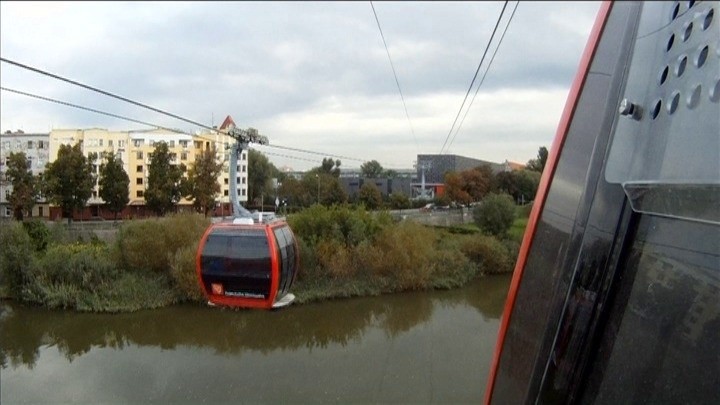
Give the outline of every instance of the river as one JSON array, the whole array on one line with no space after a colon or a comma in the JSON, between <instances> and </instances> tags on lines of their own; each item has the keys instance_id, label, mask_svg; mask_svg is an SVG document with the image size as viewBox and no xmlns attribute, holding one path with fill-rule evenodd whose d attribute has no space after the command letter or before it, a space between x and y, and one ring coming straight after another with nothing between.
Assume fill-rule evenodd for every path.
<instances>
[{"instance_id":1,"label":"river","mask_svg":"<svg viewBox=\"0 0 720 405\"><path fill-rule=\"evenodd\" d=\"M234 310L192 305L182 305L127 314L86 314L26 307L10 302L0 303L0 403L145 403L150 402L185 403L346 403L350 402L477 403L482 401L510 276L493 276L476 280L464 288L448 291L414 292L373 297L346 299L289 307L278 311Z\"/></svg>"}]
</instances>

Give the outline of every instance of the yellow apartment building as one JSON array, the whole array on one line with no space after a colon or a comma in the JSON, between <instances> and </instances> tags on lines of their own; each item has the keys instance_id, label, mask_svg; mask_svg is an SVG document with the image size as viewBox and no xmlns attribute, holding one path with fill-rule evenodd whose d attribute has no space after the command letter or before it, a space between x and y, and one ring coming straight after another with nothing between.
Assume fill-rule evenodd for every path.
<instances>
[{"instance_id":1,"label":"yellow apartment building","mask_svg":"<svg viewBox=\"0 0 720 405\"><path fill-rule=\"evenodd\" d=\"M121 216L140 216L145 203L144 196L148 181L150 156L158 142L166 142L174 165L184 164L189 169L194 163L196 156L204 150L215 144L218 161L224 162L223 170L218 179L220 186L220 194L217 198L219 203L216 212L220 215L230 215L229 176L229 154L233 139L219 131L225 132L234 123L229 115L219 130L198 132L194 135L179 133L161 129L146 130L112 131L98 128L84 129L53 129L49 135L49 162L56 160L60 144L73 145L78 142L82 142L82 149L85 157L97 152L98 159L93 162L95 174L99 174L99 167L102 162L102 153L111 151L120 157L130 180L129 189L129 207ZM243 151L239 159L237 168L238 188L238 201L247 202L247 151ZM80 218L104 216L101 207L105 202L99 197L99 189L97 181L88 204L88 210ZM183 206L192 206L192 201L183 198L178 205Z\"/></svg>"}]
</instances>

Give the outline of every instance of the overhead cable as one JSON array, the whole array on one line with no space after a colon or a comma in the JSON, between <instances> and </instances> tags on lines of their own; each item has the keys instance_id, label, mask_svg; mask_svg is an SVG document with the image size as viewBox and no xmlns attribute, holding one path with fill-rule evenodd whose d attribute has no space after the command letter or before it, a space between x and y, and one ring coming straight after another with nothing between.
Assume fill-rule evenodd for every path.
<instances>
[{"instance_id":1,"label":"overhead cable","mask_svg":"<svg viewBox=\"0 0 720 405\"><path fill-rule=\"evenodd\" d=\"M453 143L455 138L459 132L472 106L480 88L484 82L485 79L489 71L506 34L511 22L520 3L520 1L517 1L513 10L496 47L484 73L468 106L462 119L450 141L447 147L448 151Z\"/></svg>"},{"instance_id":2,"label":"overhead cable","mask_svg":"<svg viewBox=\"0 0 720 405\"><path fill-rule=\"evenodd\" d=\"M398 89L403 105L404 109L413 137L414 143L415 141L416 151L419 147L417 141L411 121L403 94L401 88L397 74L385 39L377 14L372 1L370 3L385 49L388 57L395 80Z\"/></svg>"},{"instance_id":3,"label":"overhead cable","mask_svg":"<svg viewBox=\"0 0 720 405\"><path fill-rule=\"evenodd\" d=\"M440 150L441 155L446 146L464 106L466 101L473 86L480 70L482 64L486 56L501 20L507 6L508 1L506 0L501 11L494 28L485 50L468 89L452 125Z\"/></svg>"}]
</instances>

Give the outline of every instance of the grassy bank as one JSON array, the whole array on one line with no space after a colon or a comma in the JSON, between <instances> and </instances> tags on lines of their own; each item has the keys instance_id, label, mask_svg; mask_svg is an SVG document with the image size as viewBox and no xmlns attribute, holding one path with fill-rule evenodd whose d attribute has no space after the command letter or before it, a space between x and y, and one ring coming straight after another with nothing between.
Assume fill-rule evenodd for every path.
<instances>
[{"instance_id":1,"label":"grassy bank","mask_svg":"<svg viewBox=\"0 0 720 405\"><path fill-rule=\"evenodd\" d=\"M123 223L111 244L93 237L79 241L69 236L63 225L54 224L49 227L40 222L7 223L0 226L0 283L4 296L31 304L82 311L121 312L160 307L184 301L205 302L196 281L194 260L198 241L210 221L198 215L179 215L162 218ZM448 228L431 228L411 222L394 222L388 215L346 207L329 208L314 206L290 217L289 222L300 244L301 266L293 291L299 304L333 298L372 295L401 291L460 287L478 275L512 271L518 242L483 235L476 227Z\"/></svg>"}]
</instances>

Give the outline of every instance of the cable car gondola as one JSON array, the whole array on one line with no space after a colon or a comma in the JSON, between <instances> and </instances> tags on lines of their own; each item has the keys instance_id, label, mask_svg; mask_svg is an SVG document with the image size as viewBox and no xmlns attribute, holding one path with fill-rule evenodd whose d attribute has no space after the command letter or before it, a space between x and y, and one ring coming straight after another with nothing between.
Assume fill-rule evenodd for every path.
<instances>
[{"instance_id":1,"label":"cable car gondola","mask_svg":"<svg viewBox=\"0 0 720 405\"><path fill-rule=\"evenodd\" d=\"M256 223L249 212L237 202L237 183L236 179L237 157L249 142L267 142L253 130L244 131L232 128L229 134L237 141L232 148L230 163L230 178L235 179L229 184L235 217L232 222L224 222L213 224L207 228L200 241L196 256L196 271L200 287L206 296L209 304L236 307L272 309L288 305L296 298L289 291L295 279L299 266L299 248L293 233L288 224L280 219L263 222L261 217Z\"/></svg>"},{"instance_id":2,"label":"cable car gondola","mask_svg":"<svg viewBox=\"0 0 720 405\"><path fill-rule=\"evenodd\" d=\"M276 308L290 304L295 297L288 292L294 281L299 265L298 245L290 228L286 222L260 223L240 222L236 220L232 223L219 223L211 225L204 234L200 242L196 259L197 272L201 287L211 304L227 306L255 308Z\"/></svg>"}]
</instances>

